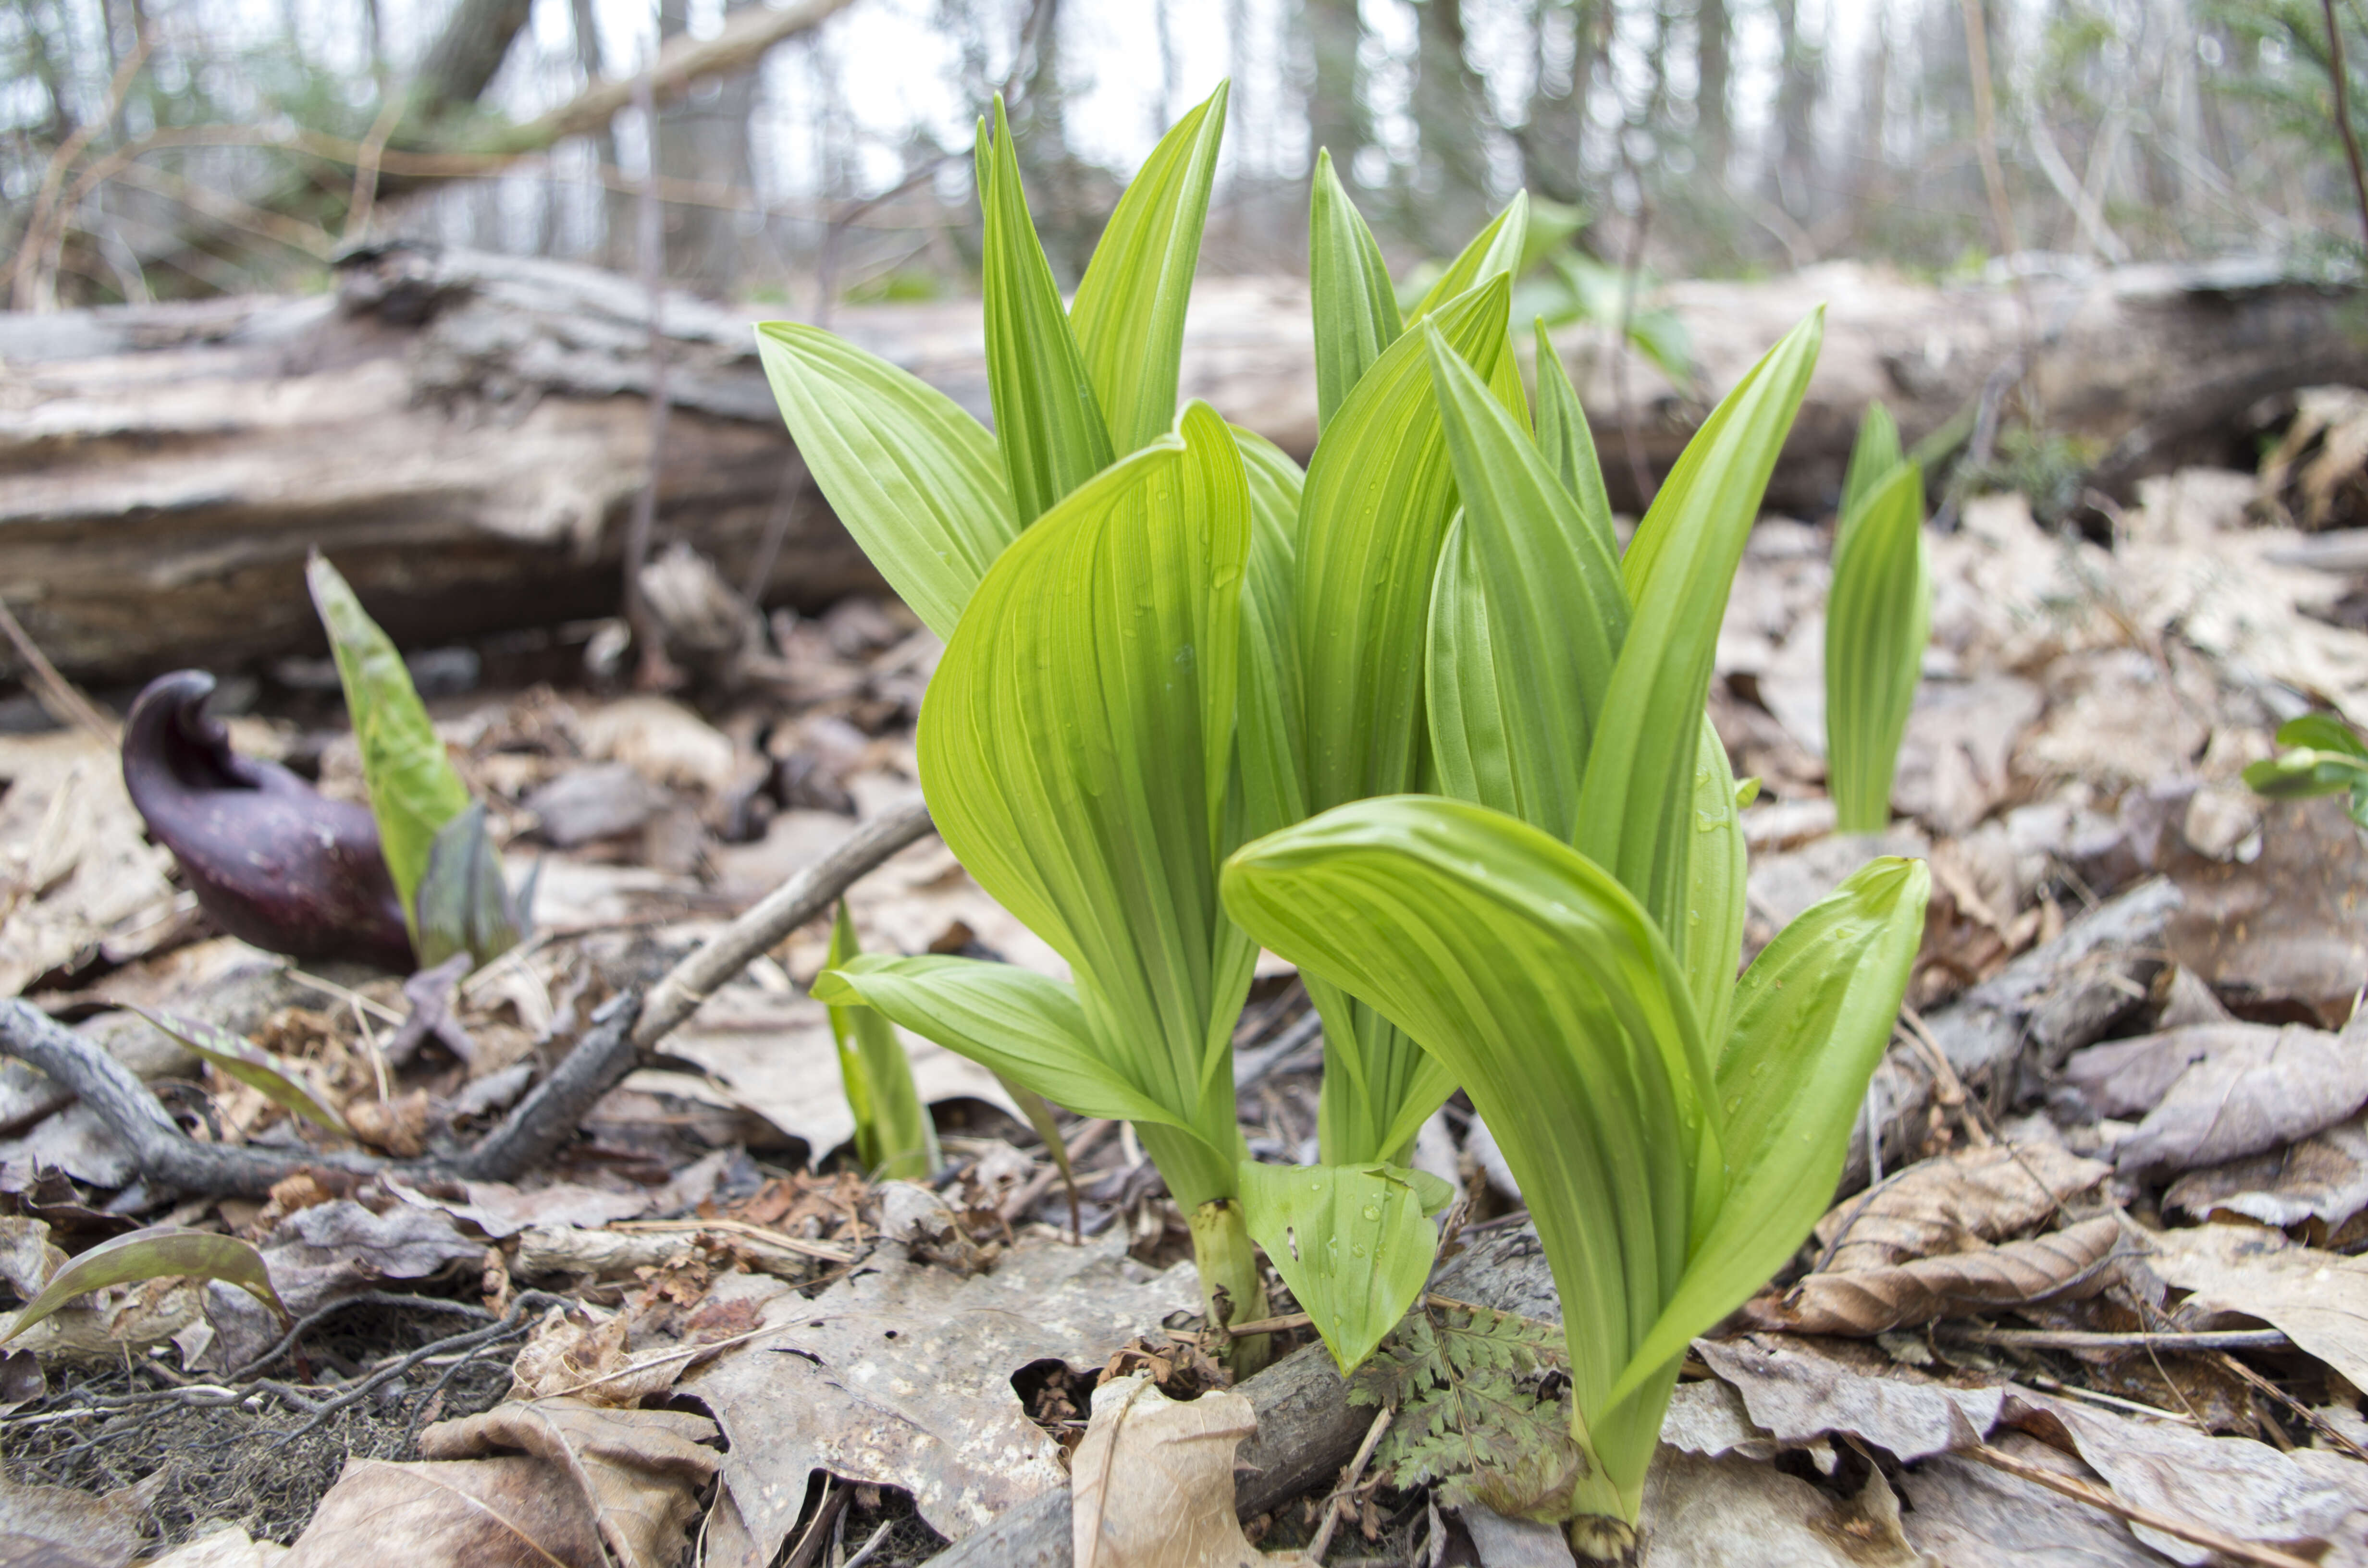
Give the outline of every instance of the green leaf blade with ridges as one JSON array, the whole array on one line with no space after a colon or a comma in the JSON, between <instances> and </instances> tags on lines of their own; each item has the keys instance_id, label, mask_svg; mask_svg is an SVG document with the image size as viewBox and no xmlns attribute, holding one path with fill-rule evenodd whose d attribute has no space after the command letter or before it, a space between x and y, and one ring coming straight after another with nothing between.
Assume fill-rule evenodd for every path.
<instances>
[{"instance_id":1,"label":"green leaf blade with ridges","mask_svg":"<svg viewBox=\"0 0 2368 1568\"><path fill-rule=\"evenodd\" d=\"M1822 335L1822 311L1797 326L1742 379L1685 449L1622 560L1633 615L1582 784L1577 847L1628 886L1682 950L1687 937L1683 913L1699 731L1728 592L1770 475L1806 386Z\"/></svg>"},{"instance_id":2,"label":"green leaf blade with ridges","mask_svg":"<svg viewBox=\"0 0 2368 1568\"><path fill-rule=\"evenodd\" d=\"M1310 285L1317 380L1319 434L1329 426L1333 416L1375 359L1399 337L1405 325L1387 267L1370 229L1340 183L1327 150L1319 150L1312 184L1308 241Z\"/></svg>"},{"instance_id":3,"label":"green leaf blade with ridges","mask_svg":"<svg viewBox=\"0 0 2368 1568\"><path fill-rule=\"evenodd\" d=\"M1685 1276L1701 1210L1720 1201L1716 1138L1699 1091L1711 1075L1685 981L1659 932L1634 898L1603 870L1532 827L1463 801L1406 797L1354 802L1246 847L1227 863L1227 908L1259 941L1311 974L1364 995L1448 1062L1497 1137L1531 1203L1564 1306L1580 1439L1595 1441L1599 1470L1632 1518L1654 1434L1635 1444L1610 1397L1634 1352Z\"/></svg>"},{"instance_id":4,"label":"green leaf blade with ridges","mask_svg":"<svg viewBox=\"0 0 2368 1568\"><path fill-rule=\"evenodd\" d=\"M1099 240L1069 310L1069 319L1115 452L1133 452L1166 433L1174 423L1186 307L1197 262L1225 119L1229 85L1224 85L1171 127L1128 186Z\"/></svg>"},{"instance_id":5,"label":"green leaf blade with ridges","mask_svg":"<svg viewBox=\"0 0 2368 1568\"><path fill-rule=\"evenodd\" d=\"M1431 285L1405 320L1408 326L1471 290L1500 277L1510 280L1523 258L1528 228L1529 200L1526 192L1517 192L1511 202L1482 228Z\"/></svg>"},{"instance_id":6,"label":"green leaf blade with ridges","mask_svg":"<svg viewBox=\"0 0 2368 1568\"><path fill-rule=\"evenodd\" d=\"M1286 1166L1242 1163L1238 1190L1248 1229L1306 1312L1344 1378L1362 1363L1412 1306L1427 1281L1437 1243L1413 1172L1384 1165Z\"/></svg>"},{"instance_id":7,"label":"green leaf blade with ridges","mask_svg":"<svg viewBox=\"0 0 2368 1568\"><path fill-rule=\"evenodd\" d=\"M875 1179L928 1180L939 1168L939 1150L934 1123L920 1098L905 1047L888 1016L874 1006L840 1005L826 1007L844 1089L855 1123L855 1143L859 1164ZM837 909L825 960L826 970L839 970L860 955L860 947L844 900Z\"/></svg>"},{"instance_id":8,"label":"green leaf blade with ridges","mask_svg":"<svg viewBox=\"0 0 2368 1568\"><path fill-rule=\"evenodd\" d=\"M1539 450L1577 506L1582 522L1615 561L1622 553L1611 522L1611 512L1589 424L1565 364L1553 345L1543 317L1532 320L1536 351L1537 404L1535 425Z\"/></svg>"},{"instance_id":9,"label":"green leaf blade with ridges","mask_svg":"<svg viewBox=\"0 0 2368 1568\"><path fill-rule=\"evenodd\" d=\"M995 437L951 400L908 373L815 327L777 321L757 326L759 357L790 433L836 515L901 598L941 638L949 638L976 583L1019 530L1010 490Z\"/></svg>"},{"instance_id":10,"label":"green leaf blade with ridges","mask_svg":"<svg viewBox=\"0 0 2368 1568\"><path fill-rule=\"evenodd\" d=\"M1714 1106L1728 1162L1726 1197L1680 1289L1673 1297L1622 1382L1641 1387L1653 1368L1681 1357L1688 1344L1750 1296L1791 1257L1831 1200L1867 1084L1890 1040L1922 932L1930 879L1923 861L1885 858L1871 861L1780 933L1740 980L1729 1040L1718 1066Z\"/></svg>"},{"instance_id":11,"label":"green leaf blade with ridges","mask_svg":"<svg viewBox=\"0 0 2368 1568\"><path fill-rule=\"evenodd\" d=\"M1923 527L1923 472L1913 464L1898 464L1871 488L1838 529L1825 631L1825 671L1828 787L1836 806L1838 830L1849 834L1879 834L1889 824L1891 785L1918 683L1930 625L1931 583Z\"/></svg>"},{"instance_id":12,"label":"green leaf blade with ridges","mask_svg":"<svg viewBox=\"0 0 2368 1568\"><path fill-rule=\"evenodd\" d=\"M1000 449L1019 525L1024 528L1113 461L1113 448L1087 366L1030 215L1004 106L997 97L992 148L980 164L988 173L980 193L984 210L982 275L988 380Z\"/></svg>"},{"instance_id":13,"label":"green leaf blade with ridges","mask_svg":"<svg viewBox=\"0 0 2368 1568\"><path fill-rule=\"evenodd\" d=\"M943 838L973 877L1071 964L1088 1037L1119 1075L1229 1157L1235 1131L1228 1044L1256 950L1224 916L1215 888L1233 765L1243 586L1251 534L1250 499L1241 456L1222 419L1196 403L1172 436L1111 466L1030 528L988 573L940 663L924 701L917 737L922 783ZM1053 1098L1056 1087L1011 1074Z\"/></svg>"},{"instance_id":14,"label":"green leaf blade with ridges","mask_svg":"<svg viewBox=\"0 0 2368 1568\"><path fill-rule=\"evenodd\" d=\"M1839 509L1838 543L1840 531L1846 531L1877 488L1905 461L1896 423L1884 404L1875 400L1865 410L1847 463Z\"/></svg>"},{"instance_id":15,"label":"green leaf blade with ridges","mask_svg":"<svg viewBox=\"0 0 2368 1568\"><path fill-rule=\"evenodd\" d=\"M1428 686L1432 745L1444 791L1506 812L1566 842L1572 837L1589 741L1605 702L1630 615L1617 556L1606 549L1535 445L1428 321L1423 324L1443 432L1462 505L1461 548L1442 559L1432 597Z\"/></svg>"}]
</instances>

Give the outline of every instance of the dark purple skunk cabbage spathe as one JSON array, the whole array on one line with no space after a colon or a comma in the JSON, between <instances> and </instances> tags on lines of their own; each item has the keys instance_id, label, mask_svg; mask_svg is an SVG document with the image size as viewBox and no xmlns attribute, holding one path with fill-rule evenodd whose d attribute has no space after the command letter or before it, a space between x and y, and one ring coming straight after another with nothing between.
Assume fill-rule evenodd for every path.
<instances>
[{"instance_id":1,"label":"dark purple skunk cabbage spathe","mask_svg":"<svg viewBox=\"0 0 2368 1568\"><path fill-rule=\"evenodd\" d=\"M204 712L216 680L204 671L186 670L160 676L141 691L123 731L122 761L127 791L155 840L173 851L201 906L224 930L256 946L302 960L358 960L407 974L414 968L412 946L371 812L362 805L329 800L284 767L234 754L224 725Z\"/></svg>"}]
</instances>

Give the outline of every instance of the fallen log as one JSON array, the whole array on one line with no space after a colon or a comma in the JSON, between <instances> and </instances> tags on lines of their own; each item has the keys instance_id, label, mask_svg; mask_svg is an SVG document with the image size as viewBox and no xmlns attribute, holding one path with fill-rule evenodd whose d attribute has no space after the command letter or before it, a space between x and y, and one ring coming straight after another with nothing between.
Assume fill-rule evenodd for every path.
<instances>
[{"instance_id":1,"label":"fallen log","mask_svg":"<svg viewBox=\"0 0 2368 1568\"><path fill-rule=\"evenodd\" d=\"M412 646L613 613L628 509L648 470L646 294L626 278L571 264L395 245L349 257L334 293L0 317L0 596L63 671L87 682L133 681L178 665L232 666L322 646L300 580L306 550L326 551L395 637ZM1616 505L1634 508L1622 413L1649 472L1664 473L1706 408L1782 331L1824 302L1825 354L1769 496L1771 507L1813 517L1829 507L1861 408L1882 396L1912 440L1965 409L2001 363L2022 359L2052 426L2111 449L2097 478L2111 490L2183 460L2221 459L2261 399L2315 382L2368 380L2368 347L2340 327L2350 298L2254 266L2127 268L2080 278L2032 278L2026 290L1938 289L1841 263L1769 281L1674 283L1663 297L1688 327L1701 383L1683 392L1637 365L1624 409L1593 327L1570 327L1554 338L1582 386ZM805 483L755 358L749 324L769 312L667 294L662 305L672 418L659 477L658 540L686 540L741 583L758 562L770 525L784 528L763 592L768 601L815 607L879 581ZM1304 457L1316 432L1305 288L1294 278L1211 279L1195 296L1182 390ZM832 324L985 415L987 386L974 301L845 310Z\"/></svg>"}]
</instances>

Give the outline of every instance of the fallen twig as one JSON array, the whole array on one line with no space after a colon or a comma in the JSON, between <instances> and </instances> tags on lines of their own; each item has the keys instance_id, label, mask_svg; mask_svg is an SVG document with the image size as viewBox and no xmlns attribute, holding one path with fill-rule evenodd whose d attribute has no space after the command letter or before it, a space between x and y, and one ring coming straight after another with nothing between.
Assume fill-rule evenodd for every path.
<instances>
[{"instance_id":1,"label":"fallen twig","mask_svg":"<svg viewBox=\"0 0 2368 1568\"><path fill-rule=\"evenodd\" d=\"M2102 1486L2016 1458L1985 1443L1958 1450L1972 1459L2137 1525L2206 1548L2230 1559L2265 1568L2313 1568L2308 1560L2269 1547L2258 1545L2212 1528L2125 1502Z\"/></svg>"},{"instance_id":2,"label":"fallen twig","mask_svg":"<svg viewBox=\"0 0 2368 1568\"><path fill-rule=\"evenodd\" d=\"M1353 1494L1374 1451L1390 1425L1395 1411L1385 1404L1376 1415L1356 1453L1324 1506L1323 1517L1315 1537L1307 1550L1308 1556L1320 1565L1342 1517L1353 1508Z\"/></svg>"},{"instance_id":3,"label":"fallen twig","mask_svg":"<svg viewBox=\"0 0 2368 1568\"><path fill-rule=\"evenodd\" d=\"M2291 1343L2283 1333L2275 1329L2191 1332L2101 1332L2062 1330L2018 1330L1973 1325L1957 1326L1944 1324L1937 1331L1941 1337L1966 1343L2022 1348L2089 1349L2146 1347L2178 1350L2221 1350L2241 1348L2283 1348Z\"/></svg>"},{"instance_id":4,"label":"fallen twig","mask_svg":"<svg viewBox=\"0 0 2368 1568\"><path fill-rule=\"evenodd\" d=\"M445 1299L380 1290L371 1290L339 1298L298 1320L269 1350L228 1375L234 1380L245 1380L269 1367L293 1348L302 1335L324 1321L351 1307L373 1305L472 1317L484 1322L493 1321L497 1315L475 1304Z\"/></svg>"},{"instance_id":5,"label":"fallen twig","mask_svg":"<svg viewBox=\"0 0 2368 1568\"><path fill-rule=\"evenodd\" d=\"M632 1043L636 997L629 991L607 1003L569 1055L476 1144L458 1156L398 1162L353 1151L285 1150L197 1142L184 1133L146 1085L110 1054L20 999L0 1000L0 1055L20 1058L76 1095L128 1149L144 1180L190 1192L262 1198L274 1184L310 1165L353 1172L482 1180L508 1180L540 1164L575 1131L589 1106L624 1076L637 1058Z\"/></svg>"},{"instance_id":6,"label":"fallen twig","mask_svg":"<svg viewBox=\"0 0 2368 1568\"><path fill-rule=\"evenodd\" d=\"M541 1291L527 1291L516 1299L507 1316L494 1324L428 1344L385 1365L317 1407L303 1425L279 1439L282 1449L321 1426L336 1414L365 1398L377 1388L436 1356L471 1350L531 1331L534 1321L525 1314L528 1308L567 1304L571 1299Z\"/></svg>"},{"instance_id":7,"label":"fallen twig","mask_svg":"<svg viewBox=\"0 0 2368 1568\"><path fill-rule=\"evenodd\" d=\"M917 801L871 820L826 858L788 880L681 961L651 989L631 1037L633 1046L646 1051L689 1017L705 1000L755 960L824 912L857 880L931 831L931 821L925 802Z\"/></svg>"}]
</instances>

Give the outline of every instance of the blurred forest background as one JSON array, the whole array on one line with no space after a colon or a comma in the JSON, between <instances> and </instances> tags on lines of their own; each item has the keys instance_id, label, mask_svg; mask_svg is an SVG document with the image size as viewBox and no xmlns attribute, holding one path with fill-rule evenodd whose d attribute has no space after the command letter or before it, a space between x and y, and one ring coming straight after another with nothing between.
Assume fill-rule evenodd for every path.
<instances>
[{"instance_id":1,"label":"blurred forest background","mask_svg":"<svg viewBox=\"0 0 2368 1568\"><path fill-rule=\"evenodd\" d=\"M705 293L825 317L837 303L964 293L975 284L971 125L999 91L1010 100L1030 188L1055 267L1072 283L1128 172L1170 119L1230 75L1233 119L1204 266L1221 273L1298 270L1307 180L1315 148L1329 148L1398 266L1452 253L1489 210L1524 186L1569 245L1555 264L1573 314L1637 266L1665 276L1748 277L1847 256L1884 261L1919 277L2251 253L2335 277L2357 268L2361 216L2333 104L2343 70L2355 120L2368 100L2368 8L2353 0L0 0L0 219L17 309L326 286L330 259L357 242L406 237L634 267L638 193L655 196L667 278ZM2346 63L2330 72L2330 20Z\"/></svg>"}]
</instances>

